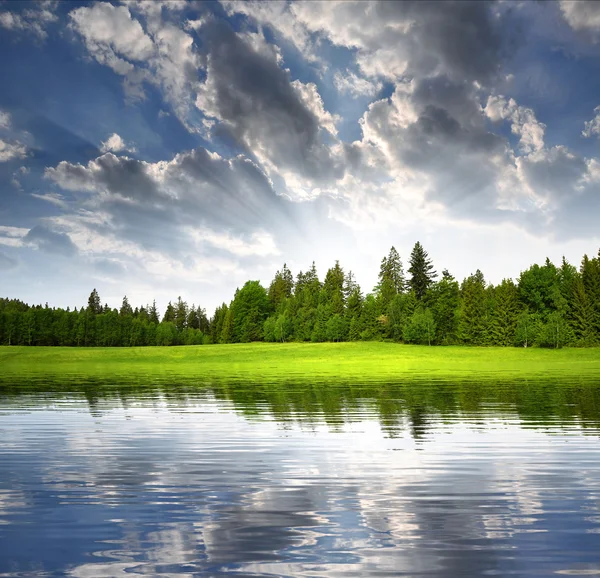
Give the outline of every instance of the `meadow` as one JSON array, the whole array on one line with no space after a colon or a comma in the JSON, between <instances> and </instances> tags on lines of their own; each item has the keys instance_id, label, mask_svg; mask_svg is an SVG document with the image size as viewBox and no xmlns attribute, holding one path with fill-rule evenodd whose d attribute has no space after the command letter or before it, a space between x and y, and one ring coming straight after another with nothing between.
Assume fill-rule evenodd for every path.
<instances>
[{"instance_id":1,"label":"meadow","mask_svg":"<svg viewBox=\"0 0 600 578\"><path fill-rule=\"evenodd\" d=\"M118 348L0 347L0 375L7 379L53 377L73 375L103 378L123 376L138 376L163 378L173 376L214 379L243 379L281 382L306 379L375 381L403 379L413 377L420 378L472 380L492 379L583 377L600 379L600 348L567 348L556 350L536 348L469 347L432 347L380 342L340 343L289 343L283 344L261 343L200 346Z\"/></svg>"}]
</instances>

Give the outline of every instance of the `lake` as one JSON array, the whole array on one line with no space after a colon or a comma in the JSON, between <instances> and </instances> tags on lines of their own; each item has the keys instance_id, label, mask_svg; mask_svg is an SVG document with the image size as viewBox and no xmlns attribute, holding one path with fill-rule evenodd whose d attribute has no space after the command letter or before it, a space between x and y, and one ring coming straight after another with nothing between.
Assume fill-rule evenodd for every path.
<instances>
[{"instance_id":1,"label":"lake","mask_svg":"<svg viewBox=\"0 0 600 578\"><path fill-rule=\"evenodd\" d=\"M397 383L216 381L162 376L94 380L74 375L54 381L40 378L0 380L0 576L118 576L128 574L160 576L510 576L600 575L600 382L592 380L468 382L414 380Z\"/></svg>"}]
</instances>

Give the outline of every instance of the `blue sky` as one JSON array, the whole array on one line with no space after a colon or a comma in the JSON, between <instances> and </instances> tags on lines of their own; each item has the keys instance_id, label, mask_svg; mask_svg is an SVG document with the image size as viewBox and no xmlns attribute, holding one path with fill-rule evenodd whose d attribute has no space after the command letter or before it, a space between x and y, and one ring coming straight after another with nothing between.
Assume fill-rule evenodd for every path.
<instances>
[{"instance_id":1,"label":"blue sky","mask_svg":"<svg viewBox=\"0 0 600 578\"><path fill-rule=\"evenodd\" d=\"M380 259L395 244L405 262L415 241L420 240L438 267L462 278L478 268L494 283L548 257L558 262L563 255L577 265L583 253L595 254L600 244L597 222L600 211L600 59L600 2L402 2L398 3L180 2L10 2L0 4L0 293L35 303L80 306L95 286L108 304L118 306L124 293L136 305L156 299L161 307L178 296L212 310L247 279L258 278L266 284L285 261L295 274L315 261L322 276L337 258L345 269L352 269L367 292L375 284Z\"/></svg>"}]
</instances>

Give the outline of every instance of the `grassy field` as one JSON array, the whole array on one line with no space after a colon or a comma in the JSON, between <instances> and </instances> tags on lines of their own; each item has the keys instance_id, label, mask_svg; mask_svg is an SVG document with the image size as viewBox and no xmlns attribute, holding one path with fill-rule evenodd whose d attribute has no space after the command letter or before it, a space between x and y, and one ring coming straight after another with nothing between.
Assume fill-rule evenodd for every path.
<instances>
[{"instance_id":1,"label":"grassy field","mask_svg":"<svg viewBox=\"0 0 600 578\"><path fill-rule=\"evenodd\" d=\"M116 348L0 347L0 378L15 379L22 377L40 378L46 376L55 378L70 375L106 378L122 376L167 378L173 376L213 379L244 379L274 381L309 379L354 379L364 381L417 377L446 379L519 378L573 377L600 378L600 348L549 350L542 349L408 346L399 344L358 342L354 343L290 344L248 344L172 347Z\"/></svg>"}]
</instances>

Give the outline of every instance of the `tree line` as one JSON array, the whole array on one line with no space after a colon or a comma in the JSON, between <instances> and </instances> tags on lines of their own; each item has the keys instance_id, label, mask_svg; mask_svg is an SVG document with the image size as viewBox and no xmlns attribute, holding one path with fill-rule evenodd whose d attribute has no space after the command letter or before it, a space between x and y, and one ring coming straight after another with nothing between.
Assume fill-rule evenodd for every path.
<instances>
[{"instance_id":1,"label":"tree line","mask_svg":"<svg viewBox=\"0 0 600 578\"><path fill-rule=\"evenodd\" d=\"M460 283L445 269L438 275L425 249L417 242L410 253L407 272L395 247L381 261L377 285L365 296L350 270L345 271L337 261L320 281L314 262L309 269L294 276L285 263L267 288L252 280L237 289L232 300L217 307L210 320L203 308L188 304L179 297L173 305L170 301L161 319L155 304L133 308L125 296L119 310L103 305L95 288L90 295L87 306L72 310L28 305L16 299L0 299L0 343L6 345L110 346L181 345L261 341L282 342L385 340L427 345L528 346L551 347L600 345L600 253L591 259L585 254L578 269L564 259L558 267L547 258L543 265L535 264L522 272L517 280L505 279L497 286L487 282L479 269Z\"/></svg>"}]
</instances>

